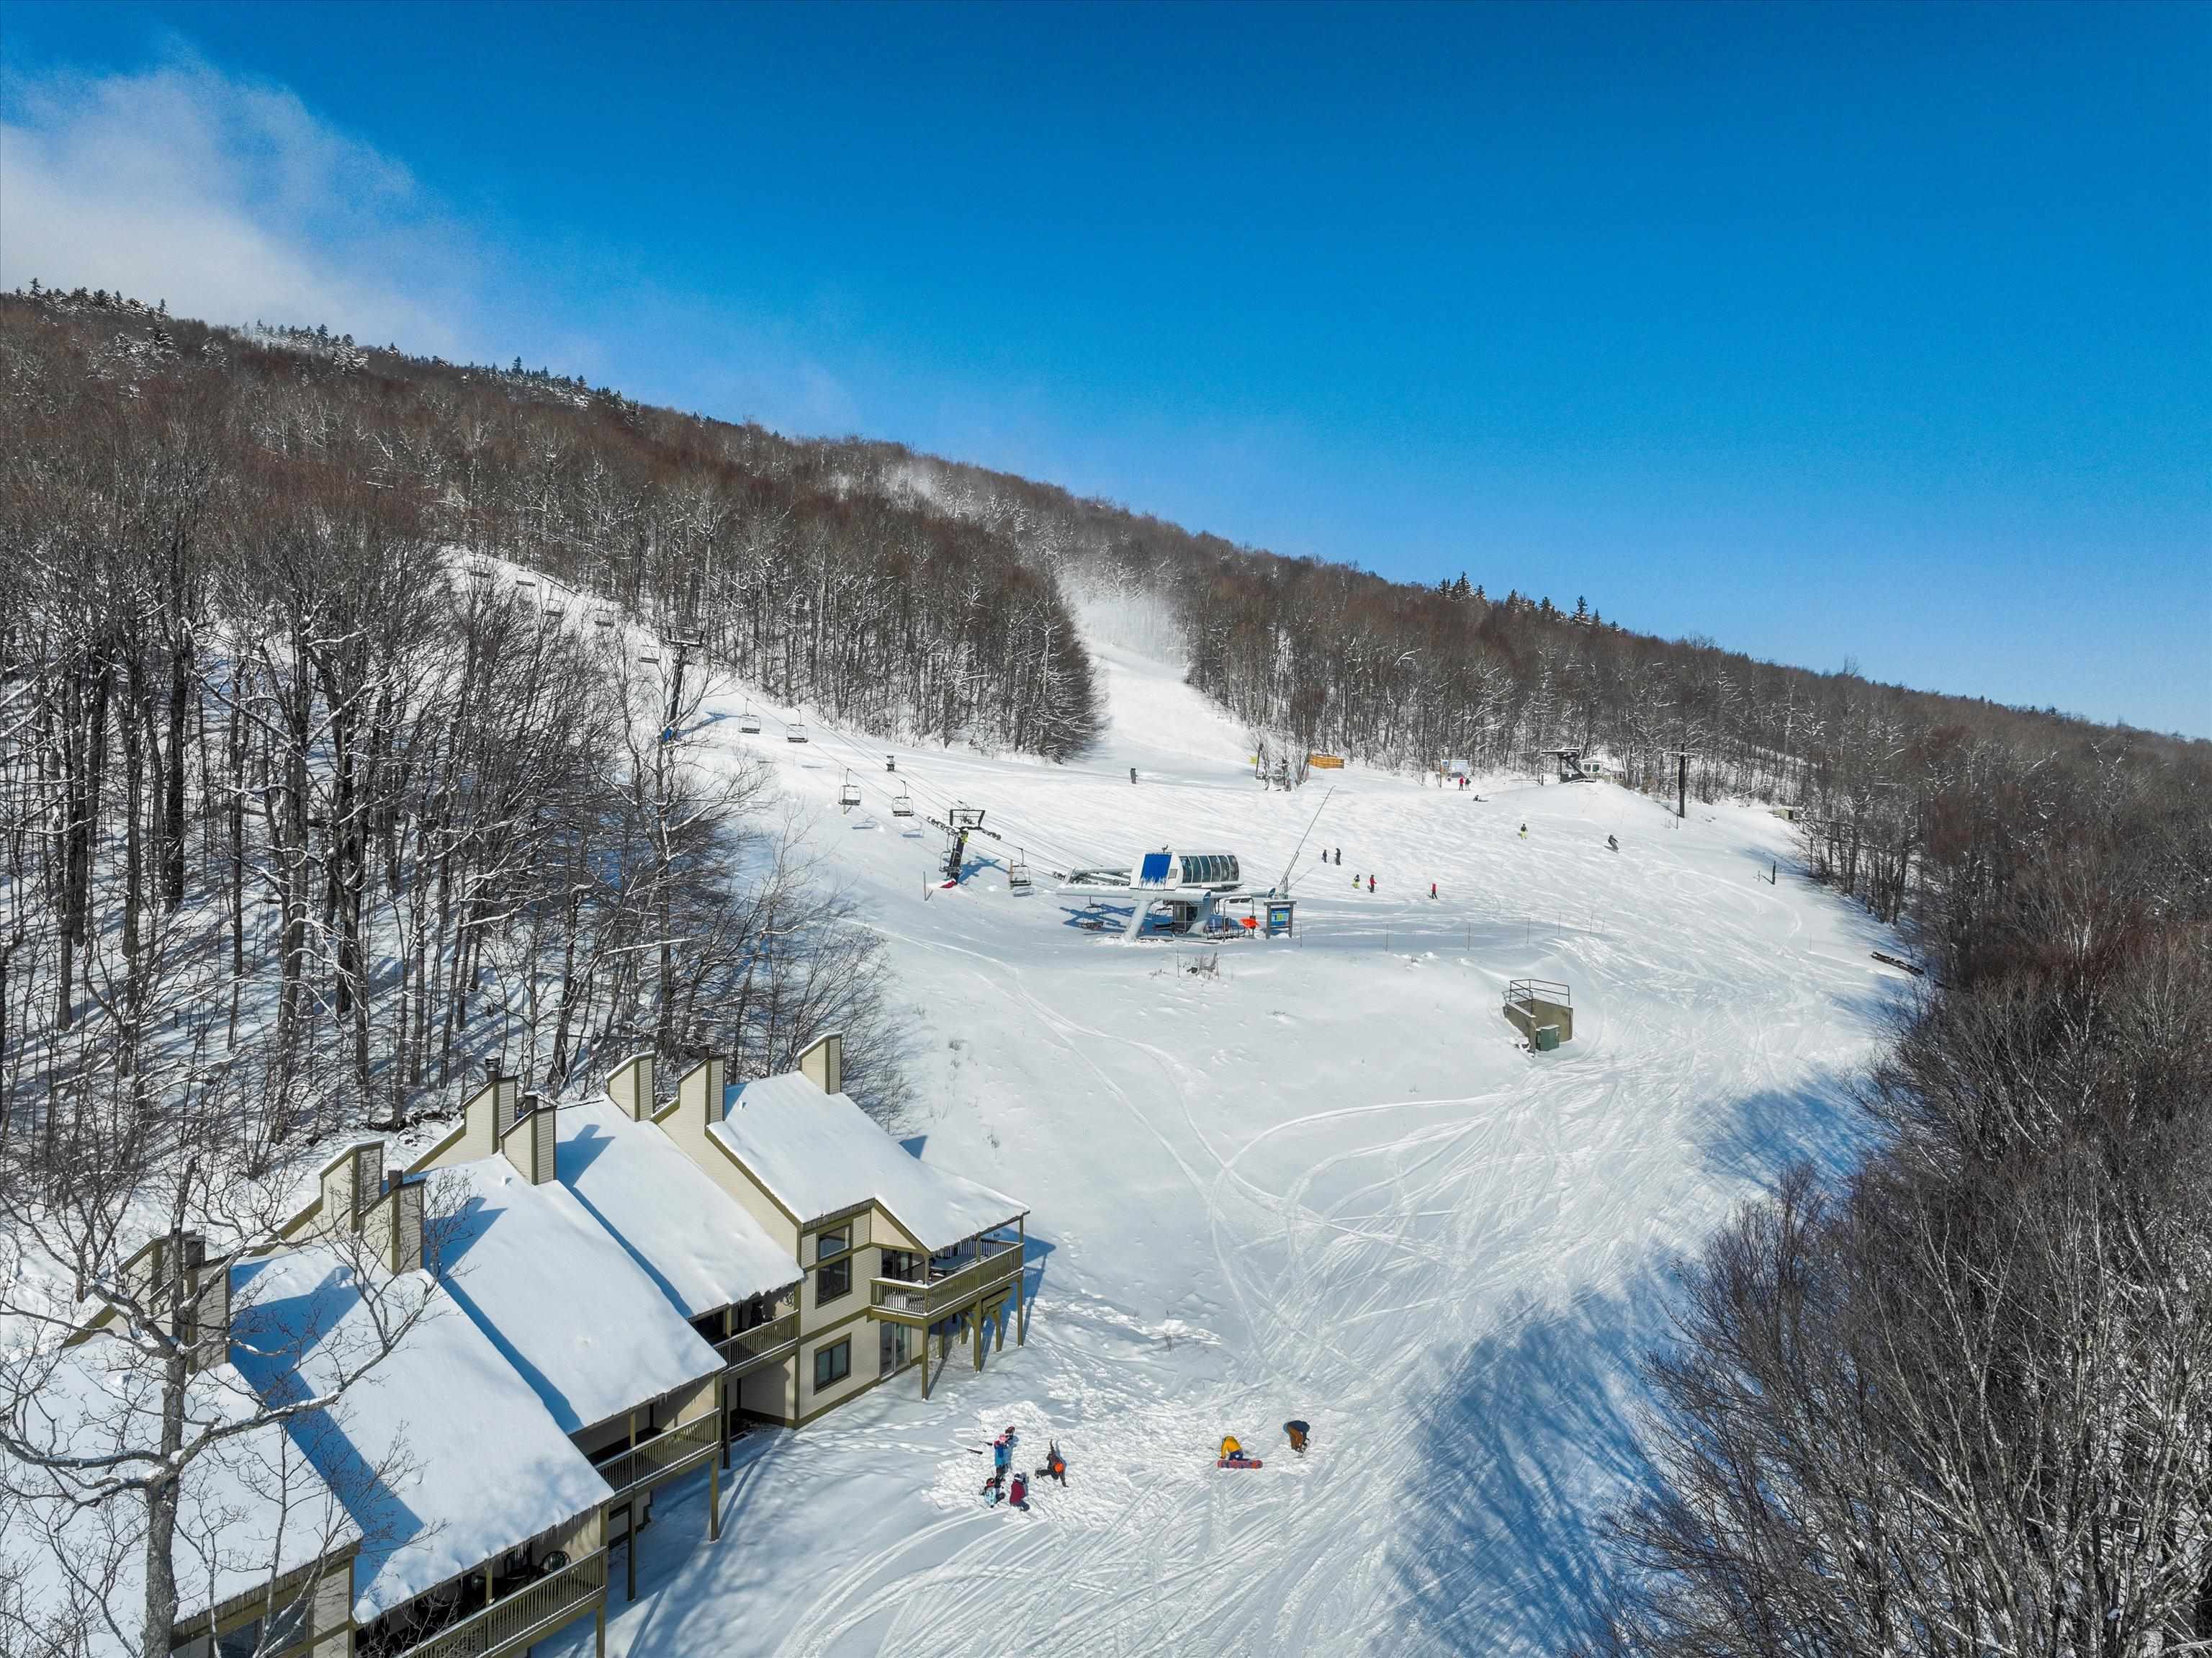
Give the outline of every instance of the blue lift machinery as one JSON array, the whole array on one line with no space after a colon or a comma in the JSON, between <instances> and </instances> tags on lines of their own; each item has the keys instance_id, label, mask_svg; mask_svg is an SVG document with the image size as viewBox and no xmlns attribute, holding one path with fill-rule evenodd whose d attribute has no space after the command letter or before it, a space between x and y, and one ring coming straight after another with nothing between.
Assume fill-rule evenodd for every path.
<instances>
[{"instance_id":1,"label":"blue lift machinery","mask_svg":"<svg viewBox=\"0 0 2212 1658\"><path fill-rule=\"evenodd\" d=\"M1059 889L1063 894L1129 905L1121 930L1125 939L1196 935L1219 937L1289 936L1294 923L1294 902L1287 897L1249 892L1244 889L1238 857L1227 853L1181 853L1165 848L1142 855L1135 866L1105 867L1074 871Z\"/></svg>"}]
</instances>

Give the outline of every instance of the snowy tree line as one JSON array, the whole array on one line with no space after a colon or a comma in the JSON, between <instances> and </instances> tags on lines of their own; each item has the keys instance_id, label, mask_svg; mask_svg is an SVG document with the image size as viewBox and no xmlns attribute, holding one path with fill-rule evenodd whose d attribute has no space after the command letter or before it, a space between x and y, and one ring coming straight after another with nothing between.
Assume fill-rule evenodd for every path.
<instances>
[{"instance_id":1,"label":"snowy tree line","mask_svg":"<svg viewBox=\"0 0 2212 1658\"><path fill-rule=\"evenodd\" d=\"M1838 1180L1796 1169L1684 1269L1677 1339L1653 1357L1652 1489L1615 1518L1622 1594L1590 1652L1710 1657L2037 1654L2059 1658L2154 1658L2212 1650L2212 806L2201 786L2179 796L2110 771L1984 779L1985 791L1954 799L1934 844L1953 874L1919 898L1936 985L1861 1092L1879 1137L1875 1149Z\"/></svg>"},{"instance_id":2,"label":"snowy tree line","mask_svg":"<svg viewBox=\"0 0 2212 1658\"><path fill-rule=\"evenodd\" d=\"M823 1028L854 1033L855 1089L895 1094L883 1058L878 948L773 815L758 775L702 766L663 732L693 717L712 668L695 658L684 685L646 632L549 613L541 595L453 551L495 491L458 485L431 446L432 413L409 388L370 390L319 360L139 314L9 301L0 307L0 1140L65 1143L77 1117L155 1114L186 1075L258 1076L254 1092L305 1137L342 1123L392 1125L441 1105L486 1056L556 1091L583 1067L645 1046L677 1060L713 1045L755 1074L781 1068Z\"/></svg>"}]
</instances>

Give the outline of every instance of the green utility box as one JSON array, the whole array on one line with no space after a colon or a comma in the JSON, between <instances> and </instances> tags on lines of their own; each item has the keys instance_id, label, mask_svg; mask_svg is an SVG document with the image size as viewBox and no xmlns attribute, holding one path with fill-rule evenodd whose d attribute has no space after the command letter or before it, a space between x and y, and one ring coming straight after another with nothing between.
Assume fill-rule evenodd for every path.
<instances>
[{"instance_id":1,"label":"green utility box","mask_svg":"<svg viewBox=\"0 0 2212 1658\"><path fill-rule=\"evenodd\" d=\"M1533 1046L1536 1051L1553 1051L1559 1048L1560 1042L1560 1029L1556 1024L1546 1024L1535 1027L1533 1034Z\"/></svg>"}]
</instances>

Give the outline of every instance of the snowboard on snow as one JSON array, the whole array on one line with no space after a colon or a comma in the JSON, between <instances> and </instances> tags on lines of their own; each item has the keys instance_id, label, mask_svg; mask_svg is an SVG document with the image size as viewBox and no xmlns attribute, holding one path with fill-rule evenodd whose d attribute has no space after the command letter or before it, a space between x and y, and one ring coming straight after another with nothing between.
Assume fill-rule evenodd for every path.
<instances>
[{"instance_id":1,"label":"snowboard on snow","mask_svg":"<svg viewBox=\"0 0 2212 1658\"><path fill-rule=\"evenodd\" d=\"M1263 1465L1262 1460L1258 1458L1217 1459L1217 1469L1260 1469Z\"/></svg>"}]
</instances>

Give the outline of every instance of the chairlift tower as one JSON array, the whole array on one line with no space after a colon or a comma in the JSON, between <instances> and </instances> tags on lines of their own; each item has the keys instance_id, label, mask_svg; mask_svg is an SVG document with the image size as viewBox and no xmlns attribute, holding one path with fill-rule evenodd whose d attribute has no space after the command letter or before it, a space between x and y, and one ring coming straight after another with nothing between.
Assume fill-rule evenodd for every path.
<instances>
[{"instance_id":1,"label":"chairlift tower","mask_svg":"<svg viewBox=\"0 0 2212 1658\"><path fill-rule=\"evenodd\" d=\"M1589 776L1581 767L1581 749L1571 747L1556 747L1543 751L1553 756L1557 764L1558 780L1563 783L1589 780Z\"/></svg>"},{"instance_id":2,"label":"chairlift tower","mask_svg":"<svg viewBox=\"0 0 2212 1658\"><path fill-rule=\"evenodd\" d=\"M963 869L966 845L970 834L981 831L986 810L956 802L949 809L946 828L951 838L945 867L946 879L957 882Z\"/></svg>"},{"instance_id":3,"label":"chairlift tower","mask_svg":"<svg viewBox=\"0 0 2212 1658\"><path fill-rule=\"evenodd\" d=\"M1678 820L1686 820L1686 787L1687 761L1699 752L1685 749L1670 749L1662 751L1662 756L1674 759L1677 763L1678 785Z\"/></svg>"},{"instance_id":4,"label":"chairlift tower","mask_svg":"<svg viewBox=\"0 0 2212 1658\"><path fill-rule=\"evenodd\" d=\"M667 716L665 723L666 728L674 729L681 702L684 675L690 653L700 649L704 643L701 639L671 637L664 639L665 647L674 653L674 671L671 682Z\"/></svg>"}]
</instances>

